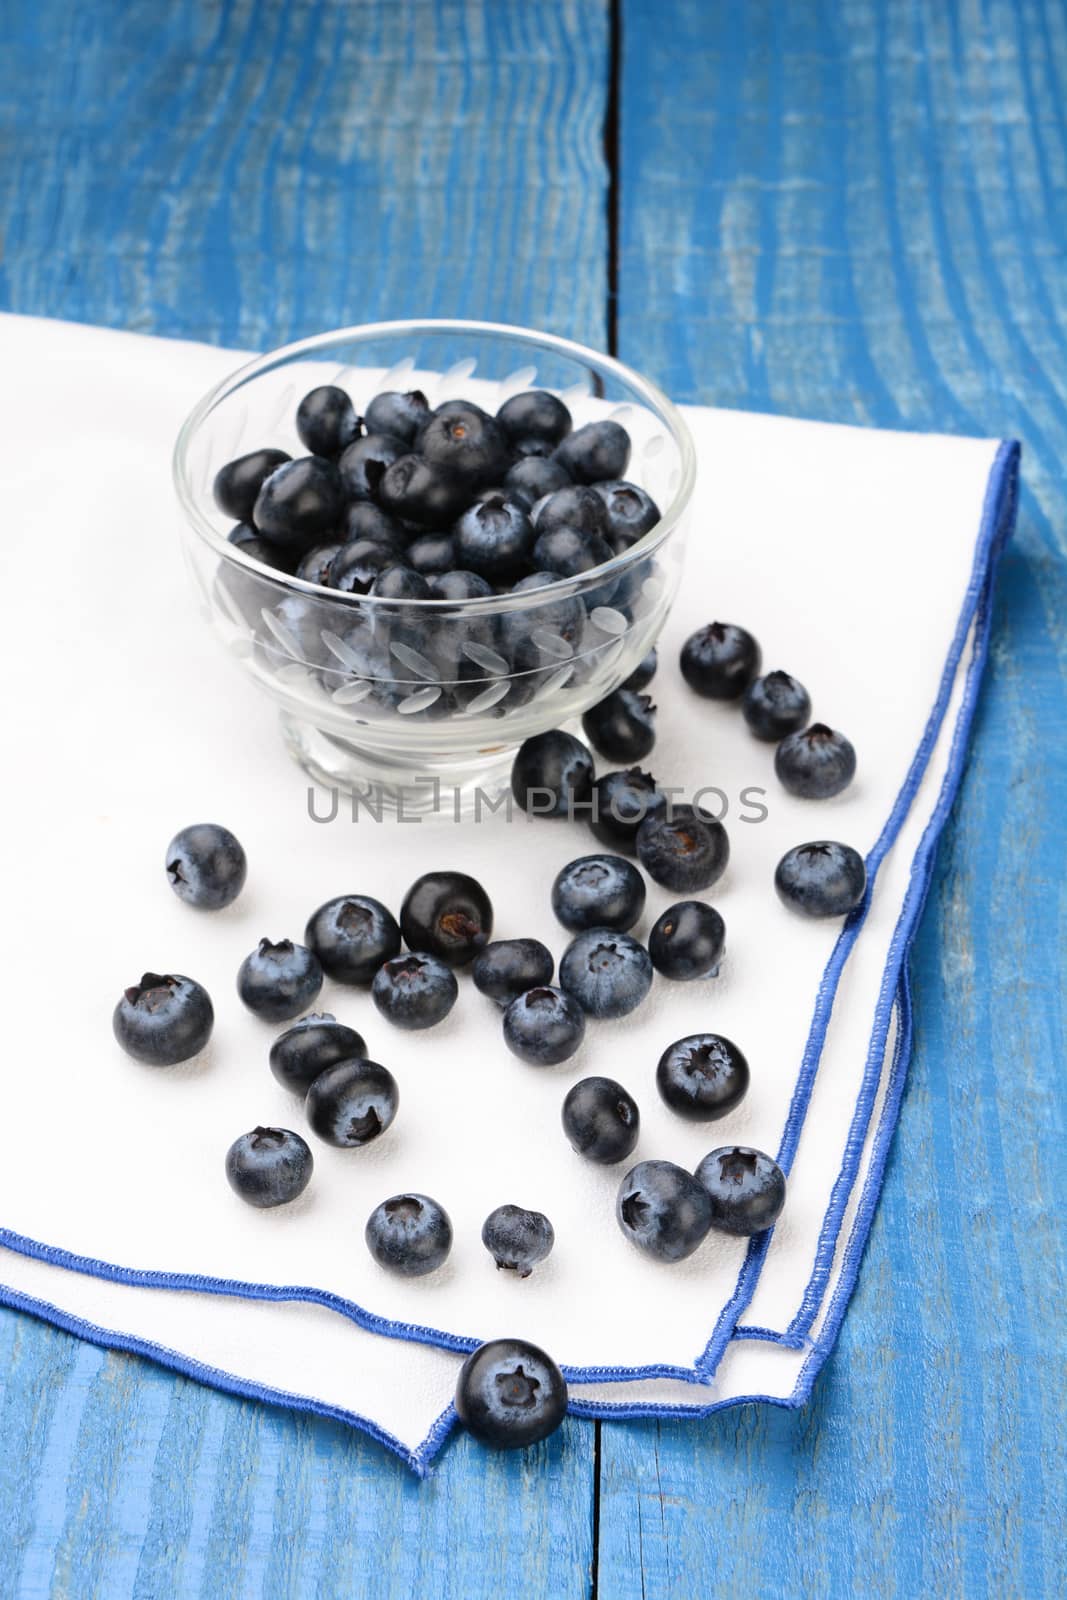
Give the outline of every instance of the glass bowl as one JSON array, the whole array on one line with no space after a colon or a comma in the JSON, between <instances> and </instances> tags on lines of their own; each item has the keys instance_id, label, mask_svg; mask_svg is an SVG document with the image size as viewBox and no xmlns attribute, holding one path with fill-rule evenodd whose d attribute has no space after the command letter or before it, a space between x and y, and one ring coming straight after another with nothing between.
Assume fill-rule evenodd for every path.
<instances>
[{"instance_id":1,"label":"glass bowl","mask_svg":"<svg viewBox=\"0 0 1067 1600\"><path fill-rule=\"evenodd\" d=\"M560 338L505 325L445 320L384 323L325 333L254 359L212 389L193 410L177 438L174 479L184 515L184 551L205 612L223 645L279 708L283 733L294 756L317 781L385 809L469 808L481 794L498 796L518 745L530 736L571 721L623 683L655 642L677 589L695 470L692 440L676 407L652 384L614 359ZM461 396L495 412L508 396L531 387L551 389L565 399L577 426L607 416L622 422L633 440L627 479L649 491L662 513L660 521L630 548L596 570L537 589L464 601L395 601L332 590L268 568L226 539L232 523L215 505L211 488L218 469L236 456L267 445L306 455L295 429L295 409L306 391L326 382L345 388L359 413L380 390L420 388L433 406Z\"/></svg>"}]
</instances>

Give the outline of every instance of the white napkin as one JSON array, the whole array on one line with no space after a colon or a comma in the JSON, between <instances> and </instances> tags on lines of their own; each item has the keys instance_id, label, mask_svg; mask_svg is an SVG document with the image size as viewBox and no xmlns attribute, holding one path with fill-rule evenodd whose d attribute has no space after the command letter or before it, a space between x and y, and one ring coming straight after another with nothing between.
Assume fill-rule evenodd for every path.
<instances>
[{"instance_id":1,"label":"white napkin","mask_svg":"<svg viewBox=\"0 0 1067 1600\"><path fill-rule=\"evenodd\" d=\"M727 920L727 957L719 980L692 986L657 981L648 1004L623 1023L591 1025L581 1054L559 1070L528 1069L503 1049L496 1011L465 981L453 1016L428 1035L391 1031L362 992L327 985L318 1004L357 1026L400 1081L401 1111L391 1131L363 1153L315 1147L316 1177L302 1201L273 1213L253 1213L228 1192L221 1159L234 1136L261 1121L300 1128L303 1114L266 1068L272 1030L243 1012L232 987L238 963L262 935L299 938L309 911L334 893L368 891L396 907L409 880L435 865L473 871L496 899L498 936L534 934L560 954L566 941L548 909L548 885L561 864L597 846L582 827L501 815L458 826L446 817L411 825L309 819L306 779L284 754L272 708L211 637L182 570L168 470L173 433L197 395L236 363L232 352L4 317L3 453L9 520L0 560L11 596L4 633L13 783L3 841L5 970L19 1002L9 1021L7 1095L12 1139L0 1177L0 1277L10 1299L107 1341L157 1351L214 1382L363 1420L421 1467L435 1448L463 1348L506 1331L541 1341L569 1369L576 1408L702 1408L748 1394L798 1400L832 1339L869 1220L905 1057L885 1035L933 844L956 781L984 648L980 598L996 544L1010 528L1013 454L992 442L890 434L689 408L701 468L683 588L662 641L657 745L649 764L663 783L723 790L733 851L729 872L708 896ZM795 1148L786 1209L765 1255L717 1236L674 1269L644 1260L619 1235L612 1210L619 1173L582 1164L560 1134L558 1109L567 1086L592 1070L620 1078L638 1098L644 1123L636 1159L661 1155L691 1166L712 1146L735 1140L778 1151L788 1125ZM845 730L858 748L859 777L843 797L815 806L784 796L773 777L773 748L752 741L736 711L694 699L675 671L681 639L713 615L744 623L763 641L766 668L786 667L810 688L817 717ZM202 1062L160 1073L133 1064L112 1041L109 1016L120 991L147 969L184 971L203 980L216 1001L216 1034ZM773 896L773 865L790 844L829 835L882 858L869 915L842 965L838 930L791 918ZM749 1097L729 1120L703 1129L677 1121L654 1094L654 1064L668 1041L699 1028L725 1032L743 1046L754 1072ZM376 1268L361 1241L365 1217L381 1198L408 1187L435 1195L452 1215L457 1241L447 1267L430 1279L399 1283ZM172 832L192 820L223 820L245 842L249 884L234 908L214 917L189 911L167 889L161 854ZM478 1237L485 1213L505 1200L547 1210L558 1233L554 1256L525 1283L495 1270ZM144 1287L102 1276L103 1266L169 1275L172 1287ZM69 427L62 438L43 430L59 375ZM316 1291L322 1305L248 1299L295 1287ZM767 820L744 822L739 796L764 788ZM674 897L651 885L641 935ZM809 1043L818 996L829 1015L821 1051Z\"/></svg>"}]
</instances>

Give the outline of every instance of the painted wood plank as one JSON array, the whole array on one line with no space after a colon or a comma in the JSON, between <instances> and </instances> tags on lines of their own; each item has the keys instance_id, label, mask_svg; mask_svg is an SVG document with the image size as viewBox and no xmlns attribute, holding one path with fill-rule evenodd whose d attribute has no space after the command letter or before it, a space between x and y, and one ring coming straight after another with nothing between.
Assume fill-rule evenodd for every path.
<instances>
[{"instance_id":1,"label":"painted wood plank","mask_svg":"<svg viewBox=\"0 0 1067 1600\"><path fill-rule=\"evenodd\" d=\"M1013 435L1023 438L1025 487L1017 543L1004 562L991 667L969 768L913 959L917 1032L910 1082L880 1210L840 1344L804 1413L748 1408L702 1424L603 1428L599 1567L601 1596L732 1591L753 1595L1055 1594L1061 1590L1065 1436L1062 1373L1063 1235L1053 1200L1062 1169L1064 811L1067 806L1067 569L1064 564L1067 414L1064 242L1067 219L1067 17L1035 0L956 4L709 7L693 0L623 0L619 352L686 399L882 425Z\"/></svg>"}]
</instances>

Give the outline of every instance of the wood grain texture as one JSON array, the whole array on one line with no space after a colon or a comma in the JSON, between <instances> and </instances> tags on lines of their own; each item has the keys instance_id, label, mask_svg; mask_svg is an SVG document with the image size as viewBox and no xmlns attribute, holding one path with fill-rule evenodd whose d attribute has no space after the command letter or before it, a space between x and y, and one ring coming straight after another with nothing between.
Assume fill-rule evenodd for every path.
<instances>
[{"instance_id":1,"label":"wood grain texture","mask_svg":"<svg viewBox=\"0 0 1067 1600\"><path fill-rule=\"evenodd\" d=\"M978 4L672 5L670 27L655 0L626 0L621 93L620 352L684 398L851 422L1021 437L1025 484L1017 541L1003 564L991 665L964 787L949 828L913 962L917 1034L908 1093L871 1242L837 1349L804 1413L747 1408L698 1428L628 1424L602 1429L600 1595L690 1593L696 1573L716 1592L756 1595L1059 1595L1064 1589L1063 1229L1055 1205L1063 1183L1064 824L1067 793L1067 572L1064 567L1066 470L1067 16L1032 0Z\"/></svg>"}]
</instances>

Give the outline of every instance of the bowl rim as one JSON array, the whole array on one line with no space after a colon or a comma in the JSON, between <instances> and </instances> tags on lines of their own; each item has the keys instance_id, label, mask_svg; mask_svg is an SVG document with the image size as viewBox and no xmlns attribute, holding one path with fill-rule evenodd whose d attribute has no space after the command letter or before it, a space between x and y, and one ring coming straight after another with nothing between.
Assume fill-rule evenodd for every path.
<instances>
[{"instance_id":1,"label":"bowl rim","mask_svg":"<svg viewBox=\"0 0 1067 1600\"><path fill-rule=\"evenodd\" d=\"M436 615L465 615L471 612L502 613L536 608L563 598L578 596L646 559L671 537L692 497L696 474L696 456L691 434L679 410L659 386L613 356L564 337L516 325L467 319L421 318L359 324L320 333L275 348L244 362L211 386L190 411L179 429L172 454L172 481L187 523L218 556L287 591L360 609L381 606L394 613L407 610L429 611ZM192 440L218 403L233 391L287 361L325 350L342 341L362 342L403 334L472 334L506 338L533 348L548 349L617 377L640 396L669 428L679 451L681 474L676 492L654 527L618 556L589 571L525 591L474 597L460 601L437 598L399 599L335 590L265 566L219 533L201 513L188 475L188 457Z\"/></svg>"}]
</instances>

